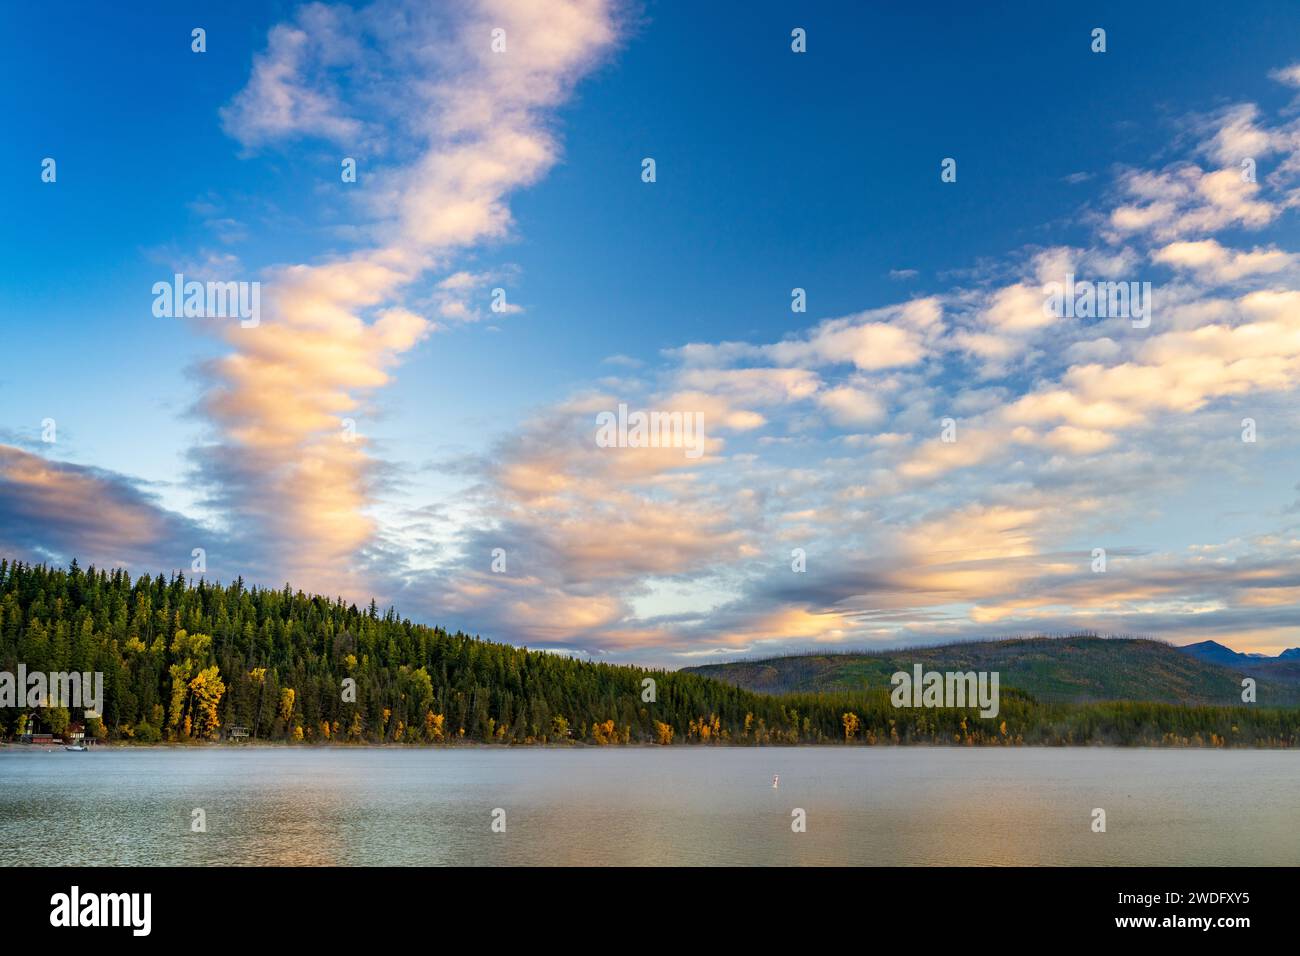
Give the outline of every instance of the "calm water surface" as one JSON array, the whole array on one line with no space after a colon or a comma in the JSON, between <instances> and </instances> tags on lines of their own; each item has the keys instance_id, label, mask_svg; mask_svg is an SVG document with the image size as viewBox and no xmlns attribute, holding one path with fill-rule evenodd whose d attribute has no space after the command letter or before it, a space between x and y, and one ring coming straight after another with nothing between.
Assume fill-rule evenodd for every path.
<instances>
[{"instance_id":1,"label":"calm water surface","mask_svg":"<svg viewBox=\"0 0 1300 956\"><path fill-rule=\"evenodd\" d=\"M0 865L267 865L593 864L598 865L1107 865L1295 865L1300 863L1300 754L1284 752L1081 749L807 748L468 749L152 748L73 753L0 747ZM1090 832L1092 808L1106 809L1108 833ZM192 809L206 810L207 833L190 832ZM807 811L807 833L791 832L791 810ZM492 810L506 809L507 833L490 831Z\"/></svg>"}]
</instances>

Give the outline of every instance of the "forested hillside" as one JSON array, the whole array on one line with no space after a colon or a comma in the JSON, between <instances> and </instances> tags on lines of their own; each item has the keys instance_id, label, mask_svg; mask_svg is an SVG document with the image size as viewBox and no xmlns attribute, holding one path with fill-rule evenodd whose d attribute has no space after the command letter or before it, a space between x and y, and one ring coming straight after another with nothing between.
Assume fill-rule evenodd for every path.
<instances>
[{"instance_id":1,"label":"forested hillside","mask_svg":"<svg viewBox=\"0 0 1300 956\"><path fill-rule=\"evenodd\" d=\"M254 740L317 743L494 743L683 744L860 743L1253 745L1292 746L1300 735L1300 711L1254 707L1181 707L1148 703L1117 703L1082 706L1040 702L1003 684L1000 715L986 720L970 709L901 709L892 707L886 690L768 696L692 673L655 671L592 663L485 641L400 619L398 615L290 590L247 588L240 579L224 586L114 571L50 568L0 560L0 670L103 672L106 691L102 719L85 721L87 732L106 740L146 742L219 740L234 725L246 728ZM22 733L34 721L57 732L82 719L81 712L17 707L0 709L0 737ZM642 681L655 681L653 701Z\"/></svg>"},{"instance_id":2,"label":"forested hillside","mask_svg":"<svg viewBox=\"0 0 1300 956\"><path fill-rule=\"evenodd\" d=\"M1046 702L1077 703L1124 700L1193 705L1232 705L1240 702L1244 674L1257 679L1257 703L1275 706L1300 706L1300 685L1289 661L1272 665L1221 664L1154 640L1076 636L1065 638L1042 637L952 644L865 653L800 655L703 666L688 669L760 693L839 692L888 687L891 674L920 663L932 671L998 671L1003 685L1019 688Z\"/></svg>"}]
</instances>

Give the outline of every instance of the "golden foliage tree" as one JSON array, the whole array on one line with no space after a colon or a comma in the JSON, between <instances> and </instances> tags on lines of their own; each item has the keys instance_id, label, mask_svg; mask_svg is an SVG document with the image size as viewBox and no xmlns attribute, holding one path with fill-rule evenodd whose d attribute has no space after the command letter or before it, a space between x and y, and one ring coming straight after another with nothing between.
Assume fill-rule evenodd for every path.
<instances>
[{"instance_id":1,"label":"golden foliage tree","mask_svg":"<svg viewBox=\"0 0 1300 956\"><path fill-rule=\"evenodd\" d=\"M168 666L172 681L168 715L168 727L173 730L181 725L184 714L189 680L193 665L190 660Z\"/></svg>"},{"instance_id":2,"label":"golden foliage tree","mask_svg":"<svg viewBox=\"0 0 1300 956\"><path fill-rule=\"evenodd\" d=\"M218 716L218 706L226 690L225 685L220 676L218 667L214 665L201 671L188 683L193 702L192 711L193 720L187 717L190 732L201 739L215 739L218 735L220 724Z\"/></svg>"},{"instance_id":3,"label":"golden foliage tree","mask_svg":"<svg viewBox=\"0 0 1300 956\"><path fill-rule=\"evenodd\" d=\"M281 691L279 707L279 714L280 718L287 726L291 720L293 715L296 697L296 691L292 688L285 688Z\"/></svg>"},{"instance_id":4,"label":"golden foliage tree","mask_svg":"<svg viewBox=\"0 0 1300 956\"><path fill-rule=\"evenodd\" d=\"M856 735L861 725L859 717L854 712L846 712L841 716L841 721L843 725L846 742L850 742Z\"/></svg>"}]
</instances>

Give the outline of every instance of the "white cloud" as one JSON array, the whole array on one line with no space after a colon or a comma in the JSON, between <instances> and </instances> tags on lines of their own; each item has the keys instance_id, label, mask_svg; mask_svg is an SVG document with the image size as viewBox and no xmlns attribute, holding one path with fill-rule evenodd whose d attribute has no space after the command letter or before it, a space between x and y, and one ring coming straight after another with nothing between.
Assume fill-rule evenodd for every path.
<instances>
[{"instance_id":1,"label":"white cloud","mask_svg":"<svg viewBox=\"0 0 1300 956\"><path fill-rule=\"evenodd\" d=\"M383 0L362 9L311 4L271 31L246 86L223 113L226 129L248 147L285 142L313 134L350 146L363 136L409 160L373 171L366 190L376 244L332 261L275 266L265 272L263 320L257 329L232 329L225 335L233 351L210 366L211 386L201 406L220 433L216 444L202 449L199 457L227 515L259 531L283 575L311 582L323 592L358 588L359 553L374 542L377 529L370 512L376 464L366 453L366 441L340 441L340 419L357 413L365 395L388 384L395 363L436 327L405 289L460 248L504 236L510 225L509 194L539 179L559 158L548 112L566 99L573 84L594 67L616 39L612 4L603 0L561 0L541 6L522 0L488 0L442 7L405 0ZM467 296L484 277L461 271L444 278L432 304L443 318L471 320L478 314ZM491 53L491 29L508 30L509 56Z\"/></svg>"},{"instance_id":2,"label":"white cloud","mask_svg":"<svg viewBox=\"0 0 1300 956\"><path fill-rule=\"evenodd\" d=\"M1279 68L1270 72L1269 76L1275 80L1284 84L1300 88L1300 61L1283 68Z\"/></svg>"},{"instance_id":3,"label":"white cloud","mask_svg":"<svg viewBox=\"0 0 1300 956\"><path fill-rule=\"evenodd\" d=\"M1192 270L1208 281L1219 283L1231 282L1254 275L1278 273L1296 264L1296 256L1274 248L1253 250L1245 252L1227 249L1214 239L1175 242L1152 251L1153 261L1181 269Z\"/></svg>"},{"instance_id":4,"label":"white cloud","mask_svg":"<svg viewBox=\"0 0 1300 956\"><path fill-rule=\"evenodd\" d=\"M878 397L862 389L849 386L839 386L818 394L817 401L828 413L837 424L852 427L868 427L876 424L884 418L886 409Z\"/></svg>"}]
</instances>

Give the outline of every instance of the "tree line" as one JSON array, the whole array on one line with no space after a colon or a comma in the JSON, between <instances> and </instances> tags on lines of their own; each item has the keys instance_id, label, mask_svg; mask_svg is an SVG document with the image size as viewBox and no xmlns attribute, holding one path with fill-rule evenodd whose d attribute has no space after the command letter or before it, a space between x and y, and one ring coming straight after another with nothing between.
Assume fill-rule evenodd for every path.
<instances>
[{"instance_id":1,"label":"tree line","mask_svg":"<svg viewBox=\"0 0 1300 956\"><path fill-rule=\"evenodd\" d=\"M905 709L892 707L887 687L851 692L763 695L695 674L596 663L485 640L400 618L396 612L284 589L187 580L182 573L135 577L122 569L63 568L0 559L0 671L103 673L105 706L97 719L59 708L0 707L0 736L12 737L37 727L61 732L75 723L99 739L148 743L218 740L240 727L254 741L321 743L675 744L797 744L801 743L1015 745L1294 746L1300 734L1300 710L1247 707L1189 707L1139 702L1074 705L1041 702L1015 689L1002 688L1000 715L985 720L969 709Z\"/></svg>"}]
</instances>

